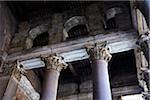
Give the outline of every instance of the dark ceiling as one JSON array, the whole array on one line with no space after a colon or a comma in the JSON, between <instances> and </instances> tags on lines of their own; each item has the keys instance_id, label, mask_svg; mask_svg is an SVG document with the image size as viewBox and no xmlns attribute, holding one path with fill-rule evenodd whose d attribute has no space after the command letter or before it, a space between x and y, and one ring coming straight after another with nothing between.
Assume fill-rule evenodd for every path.
<instances>
[{"instance_id":1,"label":"dark ceiling","mask_svg":"<svg viewBox=\"0 0 150 100\"><path fill-rule=\"evenodd\" d=\"M119 6L120 5L123 3L123 5L129 4L129 2L117 1L116 2L112 1L107 2L101 1L102 2L94 1L96 2L90 1L82 1L76 0L78 1L6 1L7 4L10 9L15 17L18 21L24 21L34 19L36 17L41 16L43 17L45 15L51 15L55 13L62 13L62 12L70 10L70 11L77 8L79 9L83 9L90 4L94 3L96 3L94 2L99 3L103 5L104 3L105 8L110 7L117 5Z\"/></svg>"},{"instance_id":2,"label":"dark ceiling","mask_svg":"<svg viewBox=\"0 0 150 100\"><path fill-rule=\"evenodd\" d=\"M9 7L16 18L16 19L20 21L29 20L30 17L37 16L39 16L35 14L40 14L42 15L46 13L50 13L51 14L59 12L62 12L68 10L72 10L72 9L85 7L87 5L91 3L92 2L86 1L7 1L8 7ZM34 13L36 12L41 12L39 13Z\"/></svg>"}]
</instances>

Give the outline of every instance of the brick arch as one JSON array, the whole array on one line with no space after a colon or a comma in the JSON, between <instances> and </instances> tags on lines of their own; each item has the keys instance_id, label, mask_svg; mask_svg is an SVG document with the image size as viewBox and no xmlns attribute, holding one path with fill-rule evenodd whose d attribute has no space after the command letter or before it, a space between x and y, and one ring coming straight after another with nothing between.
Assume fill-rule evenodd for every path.
<instances>
[{"instance_id":1,"label":"brick arch","mask_svg":"<svg viewBox=\"0 0 150 100\"><path fill-rule=\"evenodd\" d=\"M28 49L32 48L34 39L41 34L47 32L48 30L48 26L46 23L45 25L41 25L34 28L30 30L28 36L26 40L25 47L27 49Z\"/></svg>"},{"instance_id":2,"label":"brick arch","mask_svg":"<svg viewBox=\"0 0 150 100\"><path fill-rule=\"evenodd\" d=\"M69 31L73 29L73 28L77 28L79 26L80 28L80 25L86 27L87 31L89 31L87 23L85 16L75 16L73 17L72 17L65 22L64 27L64 33L63 31L64 35L64 36L69 37ZM66 36L66 34L67 34L67 35Z\"/></svg>"},{"instance_id":3,"label":"brick arch","mask_svg":"<svg viewBox=\"0 0 150 100\"><path fill-rule=\"evenodd\" d=\"M67 32L72 28L79 25L84 24L86 24L86 18L83 16L75 16L73 17L72 17L65 22L64 27Z\"/></svg>"}]
</instances>

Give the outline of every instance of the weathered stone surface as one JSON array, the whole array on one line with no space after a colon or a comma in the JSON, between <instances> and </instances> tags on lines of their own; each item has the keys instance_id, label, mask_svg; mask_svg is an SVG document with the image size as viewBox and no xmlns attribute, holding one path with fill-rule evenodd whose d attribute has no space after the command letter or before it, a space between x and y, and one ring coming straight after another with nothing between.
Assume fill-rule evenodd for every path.
<instances>
[{"instance_id":1,"label":"weathered stone surface","mask_svg":"<svg viewBox=\"0 0 150 100\"><path fill-rule=\"evenodd\" d=\"M10 76L1 76L0 79L0 100L2 100L3 95L7 86L7 84L9 80Z\"/></svg>"},{"instance_id":2,"label":"weathered stone surface","mask_svg":"<svg viewBox=\"0 0 150 100\"><path fill-rule=\"evenodd\" d=\"M11 12L5 3L6 2L1 1L0 4L0 41L1 39L0 46L0 51L5 51L9 48L9 44L11 39L11 37L13 34L15 30L15 20Z\"/></svg>"},{"instance_id":3,"label":"weathered stone surface","mask_svg":"<svg viewBox=\"0 0 150 100\"><path fill-rule=\"evenodd\" d=\"M65 22L64 27L67 32L69 32L69 30L76 26L86 24L86 18L83 16L75 16L73 17L72 17Z\"/></svg>"},{"instance_id":4,"label":"weathered stone surface","mask_svg":"<svg viewBox=\"0 0 150 100\"><path fill-rule=\"evenodd\" d=\"M82 83L81 82L80 88L80 92L83 93L88 92L92 92L93 90L93 81L91 80L87 80L89 81L86 81Z\"/></svg>"},{"instance_id":5,"label":"weathered stone surface","mask_svg":"<svg viewBox=\"0 0 150 100\"><path fill-rule=\"evenodd\" d=\"M23 93L17 92L19 93L21 94L16 94L16 99L19 100L39 100L40 98L40 97L39 93L36 92L29 81L25 76L22 76L21 80L20 80L18 88L19 90L16 91L20 91Z\"/></svg>"},{"instance_id":6,"label":"weathered stone surface","mask_svg":"<svg viewBox=\"0 0 150 100\"><path fill-rule=\"evenodd\" d=\"M49 44L53 44L61 42L63 39L63 18L62 14L56 13L58 14L54 14L52 17L52 24L51 22L52 27L50 28L48 32L49 34Z\"/></svg>"},{"instance_id":7,"label":"weathered stone surface","mask_svg":"<svg viewBox=\"0 0 150 100\"><path fill-rule=\"evenodd\" d=\"M12 99L15 100L29 100L26 94L25 94L19 87L16 92L16 96Z\"/></svg>"},{"instance_id":8,"label":"weathered stone surface","mask_svg":"<svg viewBox=\"0 0 150 100\"><path fill-rule=\"evenodd\" d=\"M91 92L87 93L85 93L81 94L83 93L80 94L67 96L66 97L58 98L58 100L93 100L93 96Z\"/></svg>"},{"instance_id":9,"label":"weathered stone surface","mask_svg":"<svg viewBox=\"0 0 150 100\"><path fill-rule=\"evenodd\" d=\"M34 40L37 36L43 33L48 31L48 25L47 24L43 24L41 25L40 25L34 28L29 31L29 37Z\"/></svg>"},{"instance_id":10,"label":"weathered stone surface","mask_svg":"<svg viewBox=\"0 0 150 100\"><path fill-rule=\"evenodd\" d=\"M7 53L5 52L0 52L0 72L4 72L3 71L4 64L7 56Z\"/></svg>"},{"instance_id":11,"label":"weathered stone surface","mask_svg":"<svg viewBox=\"0 0 150 100\"><path fill-rule=\"evenodd\" d=\"M29 29L30 31L30 26L28 22L26 21L24 22L19 23L18 28L18 33L15 33L12 39L11 43L10 48L15 48L22 47L22 50L25 45L25 41L28 35Z\"/></svg>"},{"instance_id":12,"label":"weathered stone surface","mask_svg":"<svg viewBox=\"0 0 150 100\"><path fill-rule=\"evenodd\" d=\"M71 83L67 84L59 85L58 90L58 96L61 97L70 95L75 94L77 93L78 85L75 83Z\"/></svg>"},{"instance_id":13,"label":"weathered stone surface","mask_svg":"<svg viewBox=\"0 0 150 100\"><path fill-rule=\"evenodd\" d=\"M88 21L89 30L91 35L95 35L99 33L103 33L104 30L103 25L103 18L99 8L97 4L93 4L89 6L88 6L86 10L86 14Z\"/></svg>"},{"instance_id":14,"label":"weathered stone surface","mask_svg":"<svg viewBox=\"0 0 150 100\"><path fill-rule=\"evenodd\" d=\"M12 48L23 47L25 44L26 36L27 38L27 32L26 34L22 33L15 33L14 38L12 39L10 47Z\"/></svg>"},{"instance_id":15,"label":"weathered stone surface","mask_svg":"<svg viewBox=\"0 0 150 100\"><path fill-rule=\"evenodd\" d=\"M18 28L19 33L15 33L14 38L13 38L10 46L12 47L10 48L16 48L21 47L23 49L27 49L32 48L33 44L33 40L39 35L43 33L48 31L48 25L46 24L42 24L30 30L30 27L28 22L23 22L19 24L19 30Z\"/></svg>"},{"instance_id":16,"label":"weathered stone surface","mask_svg":"<svg viewBox=\"0 0 150 100\"><path fill-rule=\"evenodd\" d=\"M41 92L41 83L38 77L34 72L33 70L28 70L30 71L27 71L26 75L27 79L28 79L35 90L39 93Z\"/></svg>"},{"instance_id":17,"label":"weathered stone surface","mask_svg":"<svg viewBox=\"0 0 150 100\"><path fill-rule=\"evenodd\" d=\"M89 93L79 94L79 100L93 100L93 95L90 91Z\"/></svg>"},{"instance_id":18,"label":"weathered stone surface","mask_svg":"<svg viewBox=\"0 0 150 100\"><path fill-rule=\"evenodd\" d=\"M18 32L21 33L26 33L27 34L30 29L30 26L28 22L26 20L25 22L21 22L19 25Z\"/></svg>"},{"instance_id":19,"label":"weathered stone surface","mask_svg":"<svg viewBox=\"0 0 150 100\"><path fill-rule=\"evenodd\" d=\"M32 48L33 44L33 40L31 38L27 37L25 41L25 48L28 49Z\"/></svg>"}]
</instances>

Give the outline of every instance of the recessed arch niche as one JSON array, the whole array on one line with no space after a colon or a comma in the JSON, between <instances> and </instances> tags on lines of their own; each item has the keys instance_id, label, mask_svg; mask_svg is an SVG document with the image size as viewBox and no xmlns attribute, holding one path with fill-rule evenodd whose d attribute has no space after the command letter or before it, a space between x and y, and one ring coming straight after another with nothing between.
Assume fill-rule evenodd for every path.
<instances>
[{"instance_id":1,"label":"recessed arch niche","mask_svg":"<svg viewBox=\"0 0 150 100\"><path fill-rule=\"evenodd\" d=\"M63 31L65 38L66 39L78 38L84 36L85 36L89 34L89 30L87 25L86 18L83 16L76 16L72 17L65 22L64 27L64 33Z\"/></svg>"},{"instance_id":2,"label":"recessed arch niche","mask_svg":"<svg viewBox=\"0 0 150 100\"><path fill-rule=\"evenodd\" d=\"M25 47L27 49L38 46L43 46L48 44L48 36L49 38L48 29L48 25L42 25L38 26L30 30L28 36L26 40ZM38 42L39 40L39 44Z\"/></svg>"}]
</instances>

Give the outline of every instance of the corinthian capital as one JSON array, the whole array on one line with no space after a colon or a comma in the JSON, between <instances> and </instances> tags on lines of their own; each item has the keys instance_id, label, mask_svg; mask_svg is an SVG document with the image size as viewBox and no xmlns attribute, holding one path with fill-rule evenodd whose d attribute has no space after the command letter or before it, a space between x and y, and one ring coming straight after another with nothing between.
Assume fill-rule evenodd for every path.
<instances>
[{"instance_id":1,"label":"corinthian capital","mask_svg":"<svg viewBox=\"0 0 150 100\"><path fill-rule=\"evenodd\" d=\"M27 73L26 72L21 66L20 62L18 60L12 67L11 71L10 69L10 74L18 80L22 79L21 78L21 74Z\"/></svg>"},{"instance_id":2,"label":"corinthian capital","mask_svg":"<svg viewBox=\"0 0 150 100\"><path fill-rule=\"evenodd\" d=\"M63 59L61 56L53 55L51 55L45 59L46 61L47 69L52 69L56 70L60 72L62 69L66 69L68 65Z\"/></svg>"},{"instance_id":3,"label":"corinthian capital","mask_svg":"<svg viewBox=\"0 0 150 100\"><path fill-rule=\"evenodd\" d=\"M110 61L112 56L111 55L109 51L109 48L106 47L106 43L105 42L103 43L96 43L94 48L88 48L88 52L92 60L93 59L94 60L95 59L104 60L108 62Z\"/></svg>"}]
</instances>

